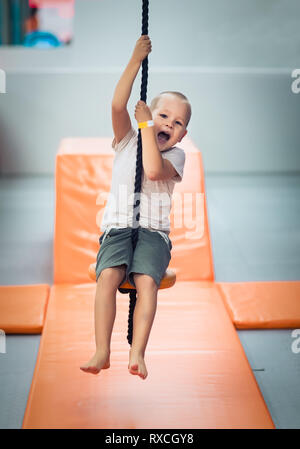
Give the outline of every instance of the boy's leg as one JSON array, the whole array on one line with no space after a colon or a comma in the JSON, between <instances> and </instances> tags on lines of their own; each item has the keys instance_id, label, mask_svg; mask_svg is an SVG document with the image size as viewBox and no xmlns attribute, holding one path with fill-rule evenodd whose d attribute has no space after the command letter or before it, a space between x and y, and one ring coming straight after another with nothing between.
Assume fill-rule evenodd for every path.
<instances>
[{"instance_id":1,"label":"boy's leg","mask_svg":"<svg viewBox=\"0 0 300 449\"><path fill-rule=\"evenodd\" d=\"M103 269L99 277L97 282L94 311L95 321L95 330L96 350L94 355L90 360L90 361L80 367L83 371L95 374L99 373L101 369L109 368L110 346L111 338L116 312L116 294L118 287L123 279L126 272L126 264L118 266Z\"/></svg>"},{"instance_id":2,"label":"boy's leg","mask_svg":"<svg viewBox=\"0 0 300 449\"><path fill-rule=\"evenodd\" d=\"M126 272L126 265L107 268L102 271L98 279L95 298L95 335L96 351L110 351L110 344L112 331L116 313L116 294L118 287L123 279Z\"/></svg>"},{"instance_id":3,"label":"boy's leg","mask_svg":"<svg viewBox=\"0 0 300 449\"><path fill-rule=\"evenodd\" d=\"M133 321L133 333L132 346L130 352L129 371L133 374L139 374L141 378L147 377L147 372L144 360L145 351L155 315L156 311L158 290L162 279L170 261L172 245L170 240L166 241L160 234L141 227L139 230L139 238L134 253L132 263L128 270L128 281L137 288L137 300L134 312Z\"/></svg>"},{"instance_id":4,"label":"boy's leg","mask_svg":"<svg viewBox=\"0 0 300 449\"><path fill-rule=\"evenodd\" d=\"M133 335L130 353L129 369L131 374L136 374L145 379L148 375L144 359L145 355L145 351L156 312L158 287L152 277L148 275L137 273L133 274L137 292L137 299L134 312L133 321Z\"/></svg>"}]
</instances>

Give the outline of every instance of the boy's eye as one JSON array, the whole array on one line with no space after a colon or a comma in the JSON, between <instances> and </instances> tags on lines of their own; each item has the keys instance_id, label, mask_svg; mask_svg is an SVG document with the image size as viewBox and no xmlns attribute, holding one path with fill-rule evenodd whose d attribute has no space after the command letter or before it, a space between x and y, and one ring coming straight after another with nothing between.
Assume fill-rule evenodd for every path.
<instances>
[{"instance_id":1,"label":"boy's eye","mask_svg":"<svg viewBox=\"0 0 300 449\"><path fill-rule=\"evenodd\" d=\"M167 117L166 114L160 114L160 116L164 118L165 117ZM182 123L178 121L175 122L179 124L182 126Z\"/></svg>"}]
</instances>

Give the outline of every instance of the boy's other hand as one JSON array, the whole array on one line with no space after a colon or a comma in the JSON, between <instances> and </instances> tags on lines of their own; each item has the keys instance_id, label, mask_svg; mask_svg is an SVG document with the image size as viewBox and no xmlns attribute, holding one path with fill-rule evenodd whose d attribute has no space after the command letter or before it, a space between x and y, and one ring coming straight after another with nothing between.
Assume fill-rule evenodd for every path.
<instances>
[{"instance_id":1,"label":"boy's other hand","mask_svg":"<svg viewBox=\"0 0 300 449\"><path fill-rule=\"evenodd\" d=\"M135 48L132 55L132 59L140 63L145 59L152 50L152 46L151 41L148 35L143 35L137 40Z\"/></svg>"},{"instance_id":2,"label":"boy's other hand","mask_svg":"<svg viewBox=\"0 0 300 449\"><path fill-rule=\"evenodd\" d=\"M135 117L138 123L150 120L152 120L152 114L150 109L144 101L139 100L135 108Z\"/></svg>"}]
</instances>

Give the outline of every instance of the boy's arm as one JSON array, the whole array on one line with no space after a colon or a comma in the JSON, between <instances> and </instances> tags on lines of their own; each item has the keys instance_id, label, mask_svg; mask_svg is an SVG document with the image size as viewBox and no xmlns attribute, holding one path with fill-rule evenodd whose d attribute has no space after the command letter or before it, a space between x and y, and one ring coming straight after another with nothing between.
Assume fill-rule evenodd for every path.
<instances>
[{"instance_id":1,"label":"boy's arm","mask_svg":"<svg viewBox=\"0 0 300 449\"><path fill-rule=\"evenodd\" d=\"M153 126L148 128L142 128L141 131L143 150L142 154L143 164L144 169L146 174L149 179L154 181L161 180L166 180L174 177L177 173L175 169L169 160L162 158L161 153L157 146L155 134Z\"/></svg>"},{"instance_id":2,"label":"boy's arm","mask_svg":"<svg viewBox=\"0 0 300 449\"><path fill-rule=\"evenodd\" d=\"M177 173L171 162L166 159L162 158L161 153L158 147L155 134L154 127L152 126L141 129L142 145L143 146L142 157L143 168L147 177L151 180L166 180L174 177ZM143 101L139 101L136 106L135 113L135 117L139 123L145 121L152 120L152 115L151 111Z\"/></svg>"},{"instance_id":3,"label":"boy's arm","mask_svg":"<svg viewBox=\"0 0 300 449\"><path fill-rule=\"evenodd\" d=\"M120 79L115 89L114 96L112 102L112 122L116 143L120 142L125 136L131 128L131 121L127 109L127 105L132 89L133 84L143 60L151 51L151 41L147 35L144 35L139 38L137 42L131 58Z\"/></svg>"}]
</instances>

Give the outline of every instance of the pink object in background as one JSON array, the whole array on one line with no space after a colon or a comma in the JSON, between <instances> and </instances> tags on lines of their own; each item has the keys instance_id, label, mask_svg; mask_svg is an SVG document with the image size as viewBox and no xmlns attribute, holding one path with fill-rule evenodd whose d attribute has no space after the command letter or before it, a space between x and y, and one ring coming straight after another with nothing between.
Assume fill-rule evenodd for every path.
<instances>
[{"instance_id":1,"label":"pink object in background","mask_svg":"<svg viewBox=\"0 0 300 449\"><path fill-rule=\"evenodd\" d=\"M74 0L29 0L29 6L31 7L46 8L57 8L58 10L59 15L64 18L72 18L74 15Z\"/></svg>"}]
</instances>

